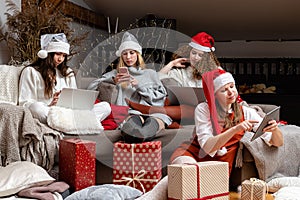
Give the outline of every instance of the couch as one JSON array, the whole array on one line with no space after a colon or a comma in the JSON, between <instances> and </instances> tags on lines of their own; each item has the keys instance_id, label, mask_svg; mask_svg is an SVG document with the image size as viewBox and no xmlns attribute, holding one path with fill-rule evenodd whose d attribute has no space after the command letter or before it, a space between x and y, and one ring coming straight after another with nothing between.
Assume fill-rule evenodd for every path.
<instances>
[{"instance_id":1,"label":"couch","mask_svg":"<svg viewBox=\"0 0 300 200\"><path fill-rule=\"evenodd\" d=\"M62 138L79 138L96 142L96 184L112 183L113 148L113 144L121 139L121 135L119 130L107 130L100 134L78 135L74 135L62 134ZM168 165L169 159L172 153L182 142L190 139L194 128L194 124L186 124L178 129L166 129L157 134L154 140L158 140L162 142L162 156L163 176L167 174L166 167ZM0 79L1 83L0 98L0 103L7 103L17 106L18 88L18 78L22 67L9 66L7 65L0 65ZM240 185L242 181L251 177L258 177L258 172L255 164L254 159L247 149L246 147L242 149L243 158L241 168L237 168L233 170L233 174L231 180L231 185L235 186ZM259 105L266 112L274 107L274 105ZM59 162L58 153L56 155L56 164L54 164L54 170L57 166L57 162Z\"/></svg>"}]
</instances>

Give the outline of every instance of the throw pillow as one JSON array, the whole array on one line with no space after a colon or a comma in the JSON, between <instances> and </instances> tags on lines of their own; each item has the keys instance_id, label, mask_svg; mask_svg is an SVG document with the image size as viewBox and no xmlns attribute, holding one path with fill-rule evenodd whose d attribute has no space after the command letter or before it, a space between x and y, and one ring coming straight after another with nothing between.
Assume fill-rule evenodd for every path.
<instances>
[{"instance_id":1,"label":"throw pillow","mask_svg":"<svg viewBox=\"0 0 300 200\"><path fill-rule=\"evenodd\" d=\"M56 106L51 106L48 114L47 121L48 125L52 128L59 131L63 132L67 134L93 134L102 133L104 129L100 122L96 120L96 116L94 112L90 110L75 110L67 108Z\"/></svg>"},{"instance_id":2,"label":"throw pillow","mask_svg":"<svg viewBox=\"0 0 300 200\"><path fill-rule=\"evenodd\" d=\"M115 103L116 101L117 96L117 92L116 85L111 83L104 82L100 82L98 86L99 96L98 94L98 99L102 101L105 101L111 103Z\"/></svg>"},{"instance_id":3,"label":"throw pillow","mask_svg":"<svg viewBox=\"0 0 300 200\"><path fill-rule=\"evenodd\" d=\"M300 198L300 187L296 187L292 186L294 187L290 186L292 187L284 187L279 190L277 190L279 191L273 194L275 200L299 200Z\"/></svg>"},{"instance_id":4,"label":"throw pillow","mask_svg":"<svg viewBox=\"0 0 300 200\"><path fill-rule=\"evenodd\" d=\"M104 184L104 185L95 186L91 186L82 190L76 192L67 197L65 200L77 200L88 199L107 200L124 200L135 199L143 194L140 190L139 190L129 186L121 185L108 184Z\"/></svg>"},{"instance_id":5,"label":"throw pillow","mask_svg":"<svg viewBox=\"0 0 300 200\"><path fill-rule=\"evenodd\" d=\"M110 104L111 108L111 112L109 116L104 119L101 123L105 131L106 130L113 130L117 128L125 119L128 115L129 106L121 106L113 104ZM99 103L101 101L98 99L96 99L95 103Z\"/></svg>"},{"instance_id":6,"label":"throw pillow","mask_svg":"<svg viewBox=\"0 0 300 200\"><path fill-rule=\"evenodd\" d=\"M5 167L0 168L0 197L8 196L11 195L15 194L24 189L35 186L40 186L47 185L55 181L55 179L50 176L45 169L31 162L27 161L18 161L8 165Z\"/></svg>"},{"instance_id":7,"label":"throw pillow","mask_svg":"<svg viewBox=\"0 0 300 200\"><path fill-rule=\"evenodd\" d=\"M300 187L300 177L282 177L278 178L275 178L268 182L267 184L270 192L276 192L280 189L284 187L286 187L295 186ZM299 189L300 191L300 188Z\"/></svg>"},{"instance_id":8,"label":"throw pillow","mask_svg":"<svg viewBox=\"0 0 300 200\"><path fill-rule=\"evenodd\" d=\"M0 102L4 102L9 103L16 105L17 105L18 101L18 85L20 73L23 67L17 67L10 65L1 65L0 68L0 78L1 82L0 87Z\"/></svg>"}]
</instances>

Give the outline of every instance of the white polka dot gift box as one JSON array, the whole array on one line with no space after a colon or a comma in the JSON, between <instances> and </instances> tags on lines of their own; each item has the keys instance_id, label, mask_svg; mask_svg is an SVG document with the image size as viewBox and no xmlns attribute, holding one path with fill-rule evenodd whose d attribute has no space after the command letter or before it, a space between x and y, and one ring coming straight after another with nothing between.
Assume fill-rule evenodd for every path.
<instances>
[{"instance_id":1,"label":"white polka dot gift box","mask_svg":"<svg viewBox=\"0 0 300 200\"><path fill-rule=\"evenodd\" d=\"M161 167L162 169L161 152L161 141L152 141L150 142L146 142L134 144L129 144L121 142L114 143L113 171L113 183L118 184L131 186L145 193L145 192L149 191L158 183L162 176Z\"/></svg>"},{"instance_id":2,"label":"white polka dot gift box","mask_svg":"<svg viewBox=\"0 0 300 200\"><path fill-rule=\"evenodd\" d=\"M208 161L204 162L200 162L192 164L176 164L168 165L168 200L184 200L188 199L201 200L206 200L210 199L217 200L229 200L229 168L227 162L213 161Z\"/></svg>"}]
</instances>

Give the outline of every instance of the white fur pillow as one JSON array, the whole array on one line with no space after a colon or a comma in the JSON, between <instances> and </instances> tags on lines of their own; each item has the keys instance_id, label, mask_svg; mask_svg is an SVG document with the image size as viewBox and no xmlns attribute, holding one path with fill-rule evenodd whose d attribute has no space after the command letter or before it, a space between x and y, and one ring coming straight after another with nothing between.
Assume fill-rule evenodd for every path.
<instances>
[{"instance_id":1,"label":"white fur pillow","mask_svg":"<svg viewBox=\"0 0 300 200\"><path fill-rule=\"evenodd\" d=\"M51 107L48 114L47 122L50 127L59 131L69 134L97 134L103 132L104 129L100 122L96 118L96 116L94 112L89 110L75 110L67 108L56 106L51 106Z\"/></svg>"},{"instance_id":2,"label":"white fur pillow","mask_svg":"<svg viewBox=\"0 0 300 200\"><path fill-rule=\"evenodd\" d=\"M290 186L292 187L284 187L279 190L275 193L273 195L275 200L299 200L300 198L300 187L294 187Z\"/></svg>"},{"instance_id":3,"label":"white fur pillow","mask_svg":"<svg viewBox=\"0 0 300 200\"><path fill-rule=\"evenodd\" d=\"M55 181L55 179L50 176L45 169L31 162L27 161L18 161L8 165L5 167L1 167L0 170L0 197L8 196L11 195L15 194L24 189L35 186L40 186L47 185Z\"/></svg>"},{"instance_id":4,"label":"white fur pillow","mask_svg":"<svg viewBox=\"0 0 300 200\"><path fill-rule=\"evenodd\" d=\"M284 187L288 187L293 186L299 187L299 191L300 189L300 177L281 177L279 178L275 178L270 181L267 183L269 191L272 192L276 192L280 189Z\"/></svg>"}]
</instances>

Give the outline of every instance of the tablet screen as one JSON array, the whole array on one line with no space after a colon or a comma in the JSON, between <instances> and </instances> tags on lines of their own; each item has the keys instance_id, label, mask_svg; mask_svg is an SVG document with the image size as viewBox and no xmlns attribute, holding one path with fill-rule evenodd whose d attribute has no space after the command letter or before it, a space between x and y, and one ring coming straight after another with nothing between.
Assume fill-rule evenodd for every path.
<instances>
[{"instance_id":1,"label":"tablet screen","mask_svg":"<svg viewBox=\"0 0 300 200\"><path fill-rule=\"evenodd\" d=\"M275 108L266 114L261 123L257 129L255 133L251 139L251 141L252 141L259 137L263 134L264 134L263 129L267 126L269 121L273 119L276 119L277 115L278 117L279 115L280 106L279 106Z\"/></svg>"}]
</instances>

